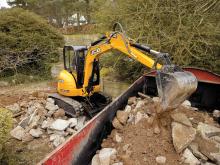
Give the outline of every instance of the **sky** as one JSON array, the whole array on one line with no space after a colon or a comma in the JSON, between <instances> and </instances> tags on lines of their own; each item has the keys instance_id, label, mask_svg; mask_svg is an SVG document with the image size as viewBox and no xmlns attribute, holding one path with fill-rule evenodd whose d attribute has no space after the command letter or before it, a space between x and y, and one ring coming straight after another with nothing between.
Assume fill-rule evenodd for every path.
<instances>
[{"instance_id":1,"label":"sky","mask_svg":"<svg viewBox=\"0 0 220 165\"><path fill-rule=\"evenodd\" d=\"M7 0L0 0L0 8L5 7L9 7L9 6L6 1Z\"/></svg>"}]
</instances>

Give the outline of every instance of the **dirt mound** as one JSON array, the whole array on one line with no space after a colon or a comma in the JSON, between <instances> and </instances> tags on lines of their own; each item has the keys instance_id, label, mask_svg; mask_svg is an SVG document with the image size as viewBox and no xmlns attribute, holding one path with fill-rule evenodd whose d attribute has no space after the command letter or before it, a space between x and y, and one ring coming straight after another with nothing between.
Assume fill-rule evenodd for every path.
<instances>
[{"instance_id":1,"label":"dirt mound","mask_svg":"<svg viewBox=\"0 0 220 165\"><path fill-rule=\"evenodd\" d=\"M118 111L115 118L113 121L114 128L108 138L103 140L102 145L102 149L93 157L92 165L105 165L117 163L124 165L141 165L164 164L170 165L183 164L199 164L202 162L212 161L213 163L219 161L216 159L211 159L201 153L201 158L196 154L191 154L196 150L192 150L191 144L198 139L198 134L197 128L200 123L205 123L214 126L218 126L206 112L201 112L194 108L187 106L181 106L177 109L173 111L168 111L158 114L156 113L160 107L155 97L154 99L148 98L142 99L133 97L128 100L128 104L123 111L121 109L119 114ZM117 154L109 154L109 158L105 157L103 159L102 153L104 148L111 148L116 150ZM105 163L108 158L109 162Z\"/></svg>"}]
</instances>

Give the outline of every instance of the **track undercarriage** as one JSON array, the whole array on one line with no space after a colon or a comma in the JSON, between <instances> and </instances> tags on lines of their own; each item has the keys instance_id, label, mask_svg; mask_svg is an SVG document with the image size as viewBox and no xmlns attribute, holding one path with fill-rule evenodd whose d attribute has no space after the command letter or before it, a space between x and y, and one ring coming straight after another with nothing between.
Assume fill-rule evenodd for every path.
<instances>
[{"instance_id":1,"label":"track undercarriage","mask_svg":"<svg viewBox=\"0 0 220 165\"><path fill-rule=\"evenodd\" d=\"M85 115L91 118L97 114L99 112L112 101L111 97L102 92L98 92L100 93L94 93L92 96L88 97L68 97L62 96L57 93L51 94L49 97L54 99L55 100L55 104L57 105L64 110L66 114L72 117L77 117L81 115Z\"/></svg>"}]
</instances>

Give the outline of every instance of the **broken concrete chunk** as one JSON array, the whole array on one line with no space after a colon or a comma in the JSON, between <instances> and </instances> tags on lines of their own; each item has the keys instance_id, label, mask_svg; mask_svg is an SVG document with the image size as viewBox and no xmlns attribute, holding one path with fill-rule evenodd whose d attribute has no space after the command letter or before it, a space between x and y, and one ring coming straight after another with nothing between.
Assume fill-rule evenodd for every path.
<instances>
[{"instance_id":1,"label":"broken concrete chunk","mask_svg":"<svg viewBox=\"0 0 220 165\"><path fill-rule=\"evenodd\" d=\"M213 117L218 118L220 117L220 111L218 110L214 110L213 113Z\"/></svg>"},{"instance_id":2,"label":"broken concrete chunk","mask_svg":"<svg viewBox=\"0 0 220 165\"><path fill-rule=\"evenodd\" d=\"M58 106L53 104L54 103L48 102L47 101L45 108L50 111L55 111L59 109L59 107Z\"/></svg>"},{"instance_id":3,"label":"broken concrete chunk","mask_svg":"<svg viewBox=\"0 0 220 165\"><path fill-rule=\"evenodd\" d=\"M128 100L128 105L136 104L136 97L134 96L135 97L130 97Z\"/></svg>"},{"instance_id":4,"label":"broken concrete chunk","mask_svg":"<svg viewBox=\"0 0 220 165\"><path fill-rule=\"evenodd\" d=\"M34 139L32 135L30 133L26 133L22 138L22 142L29 142L33 140Z\"/></svg>"},{"instance_id":5,"label":"broken concrete chunk","mask_svg":"<svg viewBox=\"0 0 220 165\"><path fill-rule=\"evenodd\" d=\"M123 126L116 117L115 117L113 121L112 122L113 127L117 129L123 129Z\"/></svg>"},{"instance_id":6,"label":"broken concrete chunk","mask_svg":"<svg viewBox=\"0 0 220 165\"><path fill-rule=\"evenodd\" d=\"M47 98L47 100L46 101L52 104L55 104L55 100L51 98Z\"/></svg>"},{"instance_id":7,"label":"broken concrete chunk","mask_svg":"<svg viewBox=\"0 0 220 165\"><path fill-rule=\"evenodd\" d=\"M71 128L67 128L66 132L71 135L76 133L77 131Z\"/></svg>"},{"instance_id":8,"label":"broken concrete chunk","mask_svg":"<svg viewBox=\"0 0 220 165\"><path fill-rule=\"evenodd\" d=\"M159 97L154 97L151 99L155 102L159 102L160 98L159 100Z\"/></svg>"},{"instance_id":9,"label":"broken concrete chunk","mask_svg":"<svg viewBox=\"0 0 220 165\"><path fill-rule=\"evenodd\" d=\"M110 162L111 158L115 157L117 152L116 149L112 148L104 148L100 150L99 154L99 158L101 165L110 165Z\"/></svg>"},{"instance_id":10,"label":"broken concrete chunk","mask_svg":"<svg viewBox=\"0 0 220 165\"><path fill-rule=\"evenodd\" d=\"M202 137L205 138L209 138L216 135L217 134L219 134L220 136L220 128L218 128L214 126L210 125L200 122L199 123L197 127L197 129L200 133L201 132Z\"/></svg>"},{"instance_id":11,"label":"broken concrete chunk","mask_svg":"<svg viewBox=\"0 0 220 165\"><path fill-rule=\"evenodd\" d=\"M140 110L144 107L145 103L145 101L143 100L139 100L137 103L137 104L134 110L136 112Z\"/></svg>"},{"instance_id":12,"label":"broken concrete chunk","mask_svg":"<svg viewBox=\"0 0 220 165\"><path fill-rule=\"evenodd\" d=\"M97 154L93 156L91 165L101 165L100 162L99 155Z\"/></svg>"},{"instance_id":13,"label":"broken concrete chunk","mask_svg":"<svg viewBox=\"0 0 220 165\"><path fill-rule=\"evenodd\" d=\"M219 149L215 142L210 140L206 138L204 138L201 136L203 135L197 134L195 139L194 142L198 144L198 147L200 152L211 160L214 161L216 161L216 157L215 159L212 154L215 153L219 154Z\"/></svg>"},{"instance_id":14,"label":"broken concrete chunk","mask_svg":"<svg viewBox=\"0 0 220 165\"><path fill-rule=\"evenodd\" d=\"M111 165L123 165L123 162L116 162L118 163L114 163Z\"/></svg>"},{"instance_id":15,"label":"broken concrete chunk","mask_svg":"<svg viewBox=\"0 0 220 165\"><path fill-rule=\"evenodd\" d=\"M56 148L57 147L61 144L65 142L65 138L61 136L56 136L56 137L53 142L53 144Z\"/></svg>"},{"instance_id":16,"label":"broken concrete chunk","mask_svg":"<svg viewBox=\"0 0 220 165\"><path fill-rule=\"evenodd\" d=\"M199 165L200 163L200 162L192 153L189 149L185 149L185 152L184 150L182 157L183 155L184 163L186 163L190 165Z\"/></svg>"},{"instance_id":17,"label":"broken concrete chunk","mask_svg":"<svg viewBox=\"0 0 220 165\"><path fill-rule=\"evenodd\" d=\"M171 118L176 122L183 124L187 126L192 127L192 125L190 121L184 113L173 113L172 115L171 113Z\"/></svg>"},{"instance_id":18,"label":"broken concrete chunk","mask_svg":"<svg viewBox=\"0 0 220 165\"><path fill-rule=\"evenodd\" d=\"M51 134L49 139L50 141L54 141L57 137L60 137L60 135L55 134Z\"/></svg>"},{"instance_id":19,"label":"broken concrete chunk","mask_svg":"<svg viewBox=\"0 0 220 165\"><path fill-rule=\"evenodd\" d=\"M41 137L43 133L40 128L36 128L38 129L32 129L28 132L34 137L37 138Z\"/></svg>"},{"instance_id":20,"label":"broken concrete chunk","mask_svg":"<svg viewBox=\"0 0 220 165\"><path fill-rule=\"evenodd\" d=\"M116 132L113 138L113 142L114 141L118 143L122 142L122 137L120 136L121 135Z\"/></svg>"},{"instance_id":21,"label":"broken concrete chunk","mask_svg":"<svg viewBox=\"0 0 220 165\"><path fill-rule=\"evenodd\" d=\"M165 164L166 162L166 157L164 156L157 156L156 158L156 162L159 164Z\"/></svg>"},{"instance_id":22,"label":"broken concrete chunk","mask_svg":"<svg viewBox=\"0 0 220 165\"><path fill-rule=\"evenodd\" d=\"M187 100L185 100L182 104L182 106L187 107L191 107L191 102Z\"/></svg>"},{"instance_id":23,"label":"broken concrete chunk","mask_svg":"<svg viewBox=\"0 0 220 165\"><path fill-rule=\"evenodd\" d=\"M130 105L127 105L124 110L125 112L130 113L132 109Z\"/></svg>"},{"instance_id":24,"label":"broken concrete chunk","mask_svg":"<svg viewBox=\"0 0 220 165\"><path fill-rule=\"evenodd\" d=\"M120 123L124 125L125 125L128 119L129 113L127 112L118 110L116 116Z\"/></svg>"},{"instance_id":25,"label":"broken concrete chunk","mask_svg":"<svg viewBox=\"0 0 220 165\"><path fill-rule=\"evenodd\" d=\"M70 123L66 120L60 119L55 120L52 124L51 123L50 129L61 131L65 130L69 125Z\"/></svg>"},{"instance_id":26,"label":"broken concrete chunk","mask_svg":"<svg viewBox=\"0 0 220 165\"><path fill-rule=\"evenodd\" d=\"M26 128L27 127L29 122L31 118L31 116L29 116L25 117L24 119L22 119L18 125L19 125L24 128Z\"/></svg>"},{"instance_id":27,"label":"broken concrete chunk","mask_svg":"<svg viewBox=\"0 0 220 165\"><path fill-rule=\"evenodd\" d=\"M14 103L14 104L7 106L4 108L11 110L12 113L18 113L21 109L18 103Z\"/></svg>"},{"instance_id":28,"label":"broken concrete chunk","mask_svg":"<svg viewBox=\"0 0 220 165\"><path fill-rule=\"evenodd\" d=\"M135 117L135 124L136 124L144 118L148 118L148 115L141 112L137 112L137 113Z\"/></svg>"},{"instance_id":29,"label":"broken concrete chunk","mask_svg":"<svg viewBox=\"0 0 220 165\"><path fill-rule=\"evenodd\" d=\"M22 139L25 135L25 129L20 126L15 127L13 130L10 131L10 135L15 138L19 140L23 140Z\"/></svg>"},{"instance_id":30,"label":"broken concrete chunk","mask_svg":"<svg viewBox=\"0 0 220 165\"><path fill-rule=\"evenodd\" d=\"M58 118L66 116L65 115L65 111L62 109L58 109L58 110L54 112L56 113L53 113L54 118Z\"/></svg>"},{"instance_id":31,"label":"broken concrete chunk","mask_svg":"<svg viewBox=\"0 0 220 165\"><path fill-rule=\"evenodd\" d=\"M195 139L196 131L194 128L186 126L176 122L172 122L172 135L173 143L174 147L178 154L179 153L182 151Z\"/></svg>"},{"instance_id":32,"label":"broken concrete chunk","mask_svg":"<svg viewBox=\"0 0 220 165\"><path fill-rule=\"evenodd\" d=\"M86 116L81 116L78 118L77 125L75 127L76 130L78 130L84 127L85 122L86 120Z\"/></svg>"},{"instance_id":33,"label":"broken concrete chunk","mask_svg":"<svg viewBox=\"0 0 220 165\"><path fill-rule=\"evenodd\" d=\"M47 118L47 120L44 120L41 126L42 129L46 129L49 128L54 121L52 118Z\"/></svg>"},{"instance_id":34,"label":"broken concrete chunk","mask_svg":"<svg viewBox=\"0 0 220 165\"><path fill-rule=\"evenodd\" d=\"M188 147L193 154L194 155L198 158L206 161L208 160L208 158L202 154L199 150L198 144L193 142L188 146L190 147Z\"/></svg>"},{"instance_id":35,"label":"broken concrete chunk","mask_svg":"<svg viewBox=\"0 0 220 165\"><path fill-rule=\"evenodd\" d=\"M68 122L71 124L69 126L72 128L76 126L77 124L77 118L70 118L69 120L68 118Z\"/></svg>"}]
</instances>

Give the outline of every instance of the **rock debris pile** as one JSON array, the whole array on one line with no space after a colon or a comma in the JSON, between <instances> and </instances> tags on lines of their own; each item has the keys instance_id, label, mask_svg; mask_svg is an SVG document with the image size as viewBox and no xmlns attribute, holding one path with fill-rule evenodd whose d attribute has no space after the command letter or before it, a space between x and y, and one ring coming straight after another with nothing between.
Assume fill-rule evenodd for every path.
<instances>
[{"instance_id":1,"label":"rock debris pile","mask_svg":"<svg viewBox=\"0 0 220 165\"><path fill-rule=\"evenodd\" d=\"M129 98L128 103L123 110L118 110L112 123L114 128L109 136L105 139L103 141L101 145L102 149L98 150L92 160L92 165L143 165L162 164L173 165L177 164L204 165L220 164L220 129L218 124L205 112L201 112L191 106L189 101L185 101L180 107L172 111L168 111L157 113L160 109L160 105L157 98L151 98L145 95L141 94L140 97L133 97ZM215 116L219 115L217 110L214 112Z\"/></svg>"},{"instance_id":2,"label":"rock debris pile","mask_svg":"<svg viewBox=\"0 0 220 165\"><path fill-rule=\"evenodd\" d=\"M59 146L61 144L71 135L75 134L78 130L82 128L87 121L86 116L81 116L77 118L71 118L65 115L65 111L57 106L52 98L47 98L46 94L42 92L34 92L32 96L25 100L22 100L17 103L7 106L6 108L11 110L14 115L14 129L10 133L12 137L19 140L23 142L29 142L35 139L39 139L43 138L50 143L55 147Z\"/></svg>"}]
</instances>

